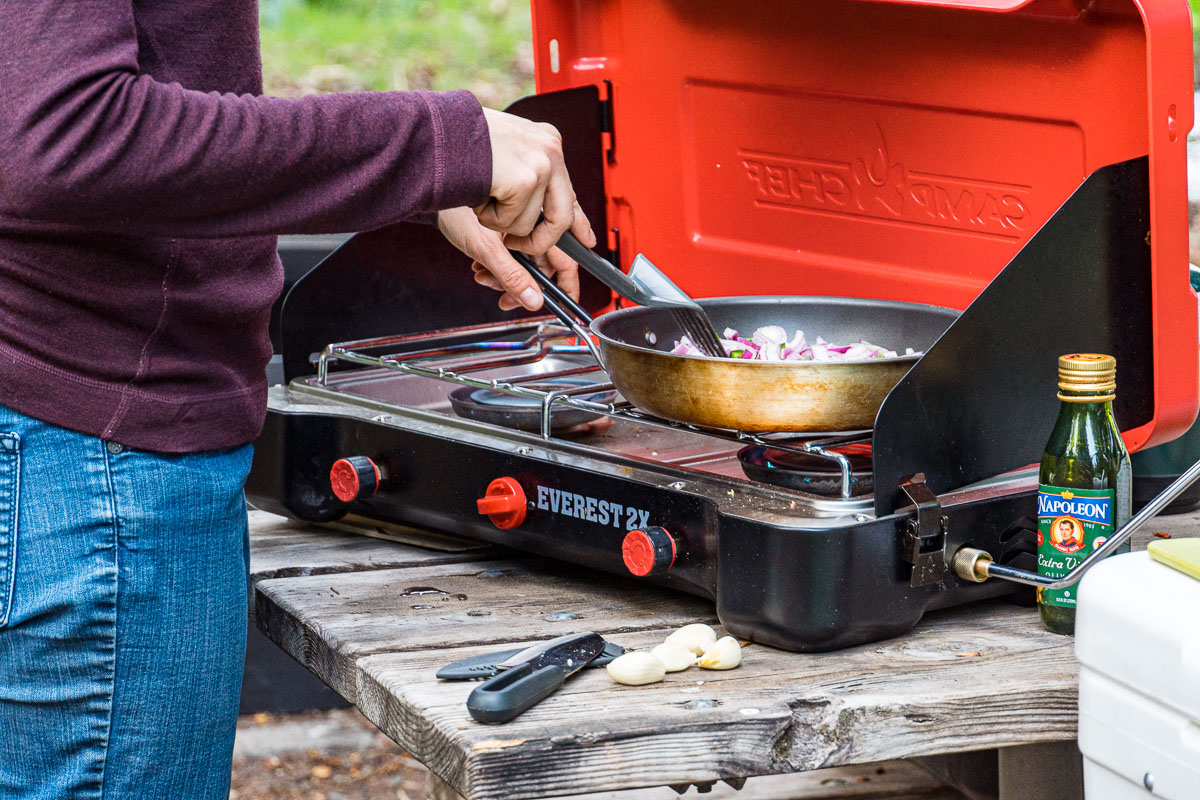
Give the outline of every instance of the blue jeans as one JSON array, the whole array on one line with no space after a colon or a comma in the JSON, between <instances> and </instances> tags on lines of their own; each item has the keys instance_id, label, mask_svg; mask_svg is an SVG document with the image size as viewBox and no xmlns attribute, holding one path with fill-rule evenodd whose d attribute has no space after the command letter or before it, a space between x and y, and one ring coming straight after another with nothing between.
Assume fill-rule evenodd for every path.
<instances>
[{"instance_id":1,"label":"blue jeans","mask_svg":"<svg viewBox=\"0 0 1200 800\"><path fill-rule=\"evenodd\" d=\"M136 451L37 421L0 406L0 798L188 799L227 798L245 643L247 592L247 520L242 489L251 461L251 446L207 453L175 455Z\"/></svg>"}]
</instances>

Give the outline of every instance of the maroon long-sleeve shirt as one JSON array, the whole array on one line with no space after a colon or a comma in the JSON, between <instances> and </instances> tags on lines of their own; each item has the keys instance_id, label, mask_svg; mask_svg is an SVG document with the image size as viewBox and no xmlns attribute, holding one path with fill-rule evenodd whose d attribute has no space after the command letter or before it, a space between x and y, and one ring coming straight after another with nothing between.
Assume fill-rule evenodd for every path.
<instances>
[{"instance_id":1,"label":"maroon long-sleeve shirt","mask_svg":"<svg viewBox=\"0 0 1200 800\"><path fill-rule=\"evenodd\" d=\"M364 230L433 210L483 202L489 192L491 149L480 105L469 93L360 93L289 99L262 97L256 0L0 0L0 403L41 420L138 448L175 452L220 448L252 441L260 429L265 411L265 365L271 353L266 321L282 282L274 235Z\"/></svg>"}]
</instances>

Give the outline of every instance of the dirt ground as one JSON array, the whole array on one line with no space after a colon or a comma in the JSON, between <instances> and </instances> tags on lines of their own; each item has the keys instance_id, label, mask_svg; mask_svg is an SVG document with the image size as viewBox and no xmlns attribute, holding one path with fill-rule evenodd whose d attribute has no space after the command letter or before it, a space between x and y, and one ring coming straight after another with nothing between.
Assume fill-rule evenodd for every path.
<instances>
[{"instance_id":1,"label":"dirt ground","mask_svg":"<svg viewBox=\"0 0 1200 800\"><path fill-rule=\"evenodd\" d=\"M427 797L428 771L379 732L354 710L278 716L262 714L245 717L240 721L232 777L231 800L423 800Z\"/></svg>"}]
</instances>

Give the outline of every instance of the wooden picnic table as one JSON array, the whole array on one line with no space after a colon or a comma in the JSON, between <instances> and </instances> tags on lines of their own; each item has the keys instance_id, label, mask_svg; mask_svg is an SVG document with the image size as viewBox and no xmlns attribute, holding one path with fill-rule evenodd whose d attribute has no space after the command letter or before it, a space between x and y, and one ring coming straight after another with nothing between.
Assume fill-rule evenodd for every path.
<instances>
[{"instance_id":1,"label":"wooden picnic table","mask_svg":"<svg viewBox=\"0 0 1200 800\"><path fill-rule=\"evenodd\" d=\"M436 681L434 671L455 659L590 629L627 648L650 647L687 622L718 624L710 602L650 585L498 548L439 537L430 548L315 527L251 511L252 612L261 631L355 706L378 727L467 800L509 800L727 780L736 785L746 777L926 757L925 765L962 773L945 755L978 751L1000 754L1000 790L975 787L967 796L1004 797L1004 754L1027 752L1076 738L1078 669L1072 639L1042 631L1035 610L998 600L932 613L905 636L831 653L798 655L755 644L745 648L743 666L731 671L688 670L641 688L615 685L600 668L581 671L553 696L505 725L480 725L469 718L464 703L474 683ZM1200 514L1155 519L1133 545L1140 550L1157 530L1175 537L1200 534ZM1029 761L1014 758L1007 771L1032 775ZM955 785L967 790L982 778L968 775Z\"/></svg>"}]
</instances>

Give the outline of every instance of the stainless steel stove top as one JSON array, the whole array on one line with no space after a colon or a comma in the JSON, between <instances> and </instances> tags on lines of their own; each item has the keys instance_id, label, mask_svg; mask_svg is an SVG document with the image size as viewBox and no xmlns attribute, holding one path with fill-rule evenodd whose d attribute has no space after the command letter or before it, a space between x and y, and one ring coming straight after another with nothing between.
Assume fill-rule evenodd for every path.
<instances>
[{"instance_id":1,"label":"stainless steel stove top","mask_svg":"<svg viewBox=\"0 0 1200 800\"><path fill-rule=\"evenodd\" d=\"M792 526L826 525L839 516L862 522L873 517L871 494L848 498L821 496L752 480L743 471L737 453L747 442L726 439L689 429L620 417L611 418L611 425L550 437L459 417L450 404L449 393L454 387L445 380L385 368L328 373L324 382L314 376L293 381L289 387L276 387L272 393L272 408L283 411L314 411L366 418L378 424L422 431L471 445L510 450L550 462L578 465L582 460L598 471L630 476L642 473L664 488L709 495L726 510L758 518L790 518ZM554 355L531 364L483 370L475 376L491 382L554 374L595 365L586 355ZM946 503L974 501L989 495L1018 490L1031 482L1028 469L947 494ZM476 356L442 362L445 369L460 368L483 359Z\"/></svg>"},{"instance_id":2,"label":"stainless steel stove top","mask_svg":"<svg viewBox=\"0 0 1200 800\"><path fill-rule=\"evenodd\" d=\"M595 402L595 392L613 388L586 349L562 344L568 333L551 321L480 327L498 339L458 345L454 338L460 330L332 344L318 358L318 373L272 390L271 406L274 411L314 412L366 419L376 424L416 431L470 445L511 452L543 461L641 480L661 488L704 495L720 505L724 512L798 528L830 526L838 517L859 523L873 518L873 495L850 493L850 462L825 449L833 443L870 442L871 431L810 434L799 444L789 434L750 434L694 428L650 417L615 395L605 402ZM823 495L753 480L743 471L737 452L750 444L816 454L841 467L842 493ZM449 398L450 392L461 385L512 393L541 408L544 420L539 432L524 431L458 416ZM1023 469L946 494L944 503L961 503L1026 489L1037 476ZM593 411L604 422L551 435L547 415L562 406ZM549 391L545 381L564 378L581 379L582 388ZM347 370L330 369L335 362L352 362L359 367ZM374 352L407 348L381 356Z\"/></svg>"}]
</instances>

